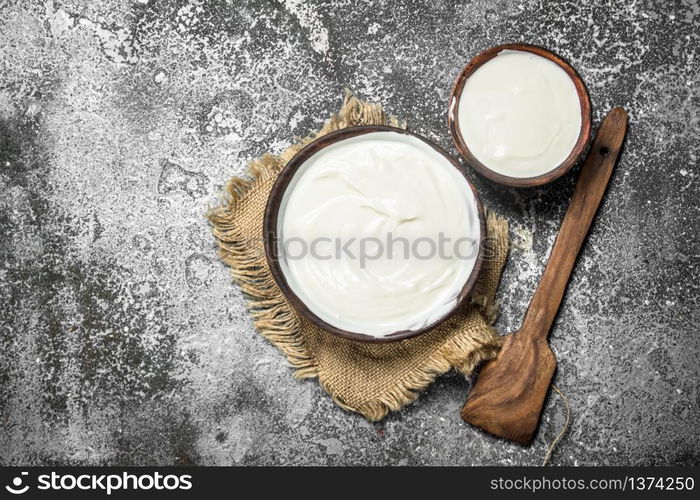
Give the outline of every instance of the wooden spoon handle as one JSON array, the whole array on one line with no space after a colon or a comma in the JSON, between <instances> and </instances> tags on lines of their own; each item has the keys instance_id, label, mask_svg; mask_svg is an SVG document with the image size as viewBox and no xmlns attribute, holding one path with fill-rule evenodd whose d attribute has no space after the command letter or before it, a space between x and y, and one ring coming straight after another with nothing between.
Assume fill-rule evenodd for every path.
<instances>
[{"instance_id":1,"label":"wooden spoon handle","mask_svg":"<svg viewBox=\"0 0 700 500\"><path fill-rule=\"evenodd\" d=\"M521 329L536 339L546 340L557 313L575 262L600 204L624 140L627 127L627 114L622 108L616 107L607 114L597 133L581 171L569 206L542 277L526 313Z\"/></svg>"}]
</instances>

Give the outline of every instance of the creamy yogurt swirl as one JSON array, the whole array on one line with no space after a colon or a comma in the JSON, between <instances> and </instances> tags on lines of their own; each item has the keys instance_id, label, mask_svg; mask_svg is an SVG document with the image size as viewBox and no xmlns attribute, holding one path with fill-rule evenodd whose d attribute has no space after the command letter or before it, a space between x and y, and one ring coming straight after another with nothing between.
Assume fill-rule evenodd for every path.
<instances>
[{"instance_id":1,"label":"creamy yogurt swirl","mask_svg":"<svg viewBox=\"0 0 700 500\"><path fill-rule=\"evenodd\" d=\"M568 156L577 142L581 126L581 104L573 81L560 66L541 56L523 51L503 50L495 57L483 64L466 80L457 110L461 135L473 155L488 168L503 175L520 178L534 177L548 172L561 164Z\"/></svg>"},{"instance_id":2,"label":"creamy yogurt swirl","mask_svg":"<svg viewBox=\"0 0 700 500\"><path fill-rule=\"evenodd\" d=\"M467 181L447 159L422 140L409 135L384 131L370 133L340 141L317 152L301 166L287 188L281 204L277 230L280 237L281 267L289 286L314 314L331 325L348 331L381 337L393 332L418 329L439 319L453 307L475 264L480 234L476 201Z\"/></svg>"}]
</instances>

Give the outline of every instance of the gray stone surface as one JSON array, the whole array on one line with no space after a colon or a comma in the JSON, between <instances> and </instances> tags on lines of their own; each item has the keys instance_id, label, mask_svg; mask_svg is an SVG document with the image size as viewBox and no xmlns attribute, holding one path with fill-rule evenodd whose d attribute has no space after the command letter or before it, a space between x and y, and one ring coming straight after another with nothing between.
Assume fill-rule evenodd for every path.
<instances>
[{"instance_id":1,"label":"gray stone surface","mask_svg":"<svg viewBox=\"0 0 700 500\"><path fill-rule=\"evenodd\" d=\"M565 1L561 2L354 2L143 0L0 2L0 464L538 464L563 422L563 406L555 396L548 401L539 433L531 448L499 441L462 423L457 415L470 383L455 374L442 377L414 404L375 425L336 407L314 381L294 382L282 356L253 330L242 297L215 255L215 245L204 216L224 182L265 150L278 151L317 126L339 106L344 86L385 104L390 111L407 119L411 128L455 152L445 124L448 90L463 64L480 49L510 40L538 43L558 51L577 67L590 89L596 125L611 106L623 105L632 117L626 147L550 338L560 364L556 380L573 407L573 427L553 457L554 464L699 464L700 458L698 299L698 204L700 8L696 0L678 3ZM573 187L574 174L542 189L524 191L499 187L471 173L486 205L510 217L514 246L499 296L504 310L497 327L504 333L517 327L545 261Z\"/></svg>"}]
</instances>

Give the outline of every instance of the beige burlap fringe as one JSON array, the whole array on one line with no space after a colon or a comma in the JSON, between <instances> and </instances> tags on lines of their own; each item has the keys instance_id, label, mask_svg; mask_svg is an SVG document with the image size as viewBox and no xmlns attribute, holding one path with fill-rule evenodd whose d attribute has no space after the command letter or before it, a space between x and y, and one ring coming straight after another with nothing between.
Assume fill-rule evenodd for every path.
<instances>
[{"instance_id":1,"label":"beige burlap fringe","mask_svg":"<svg viewBox=\"0 0 700 500\"><path fill-rule=\"evenodd\" d=\"M490 325L498 314L494 298L508 250L507 221L492 213L487 213L488 238L487 256L473 295L472 303L439 327L415 338L389 344L368 344L342 339L320 329L297 314L287 301L274 281L266 264L262 242L262 221L267 198L276 177L289 160L307 143L332 131L355 125L389 125L405 128L406 123L387 115L380 104L365 102L347 93L340 111L331 117L319 131L297 142L278 155L266 154L249 164L248 178L232 178L226 186L225 199L221 205L212 209L208 215L220 248L220 256L231 269L234 280L246 295L251 316L258 331L283 352L295 370L295 378L318 378L320 384L342 408L360 413L368 419L375 421L415 400L420 392L438 376L453 368L469 375L478 364L495 356L500 346L500 341Z\"/></svg>"}]
</instances>

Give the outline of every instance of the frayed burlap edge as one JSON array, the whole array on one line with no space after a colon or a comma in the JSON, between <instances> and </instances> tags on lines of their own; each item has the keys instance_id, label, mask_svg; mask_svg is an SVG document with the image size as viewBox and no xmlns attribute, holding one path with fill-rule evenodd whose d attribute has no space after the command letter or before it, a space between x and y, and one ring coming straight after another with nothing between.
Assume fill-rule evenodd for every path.
<instances>
[{"instance_id":1,"label":"frayed burlap edge","mask_svg":"<svg viewBox=\"0 0 700 500\"><path fill-rule=\"evenodd\" d=\"M308 143L335 130L358 125L386 125L405 128L406 122L399 121L395 116L387 115L380 104L363 101L346 91L345 99L338 113L330 117L319 131L299 140L277 156L268 153L248 164L248 178L232 178L226 185L222 204L209 210L208 217L219 245L219 256L230 269L234 281L246 296L248 308L256 329L275 346L282 351L293 368L295 379L319 378L319 367L305 344L298 319L271 275L265 262L252 252L236 224L235 207L261 184L277 176L289 160ZM339 406L347 410L357 412L372 421L380 420L390 411L395 411L416 399L421 391L441 375L454 368L466 375L470 374L480 363L495 358L502 342L492 327L479 338L455 337L444 344L420 369L396 382L396 386L381 399L356 407L348 406L319 379L320 384ZM481 311L490 326L499 312L494 299L494 291L486 291L478 282L470 300ZM505 240L507 246L507 220L489 211L487 225L497 237Z\"/></svg>"},{"instance_id":2,"label":"frayed burlap edge","mask_svg":"<svg viewBox=\"0 0 700 500\"><path fill-rule=\"evenodd\" d=\"M209 210L208 218L213 228L213 232L219 243L219 256L230 269L235 282L247 297L247 304L256 329L285 354L289 362L296 370L294 376L298 378L318 377L318 366L309 353L300 332L298 321L270 273L267 265L251 252L235 222L235 206L259 185L277 176L289 160L308 143L333 131L357 125L387 125L404 128L406 123L386 114L380 104L361 101L346 90L344 102L339 112L329 118L320 130L301 139L278 155L266 153L260 158L250 162L247 170L248 178L233 177L225 186L223 205Z\"/></svg>"},{"instance_id":3,"label":"frayed burlap edge","mask_svg":"<svg viewBox=\"0 0 700 500\"><path fill-rule=\"evenodd\" d=\"M333 399L336 404L346 410L360 413L368 420L373 422L381 420L391 411L396 411L417 399L422 391L439 376L454 368L466 376L470 375L481 363L493 359L497 355L501 345L501 339L493 329L489 328L488 332L483 339L476 339L453 338L427 360L420 369L395 382L395 386L380 399L353 407L346 404L335 394L319 380L320 385ZM474 348L475 343L478 347Z\"/></svg>"},{"instance_id":4,"label":"frayed burlap edge","mask_svg":"<svg viewBox=\"0 0 700 500\"><path fill-rule=\"evenodd\" d=\"M487 237L486 244L487 259L495 256L489 254L495 249L501 248L507 256L510 244L508 229L508 220L487 209L486 214ZM487 290L485 284L487 280L479 279L476 283L471 295L471 303L477 307L488 324L491 325L496 321L500 312L499 306L495 298L497 286ZM500 277L502 273L502 268L489 270L497 275L496 283L500 282Z\"/></svg>"}]
</instances>

